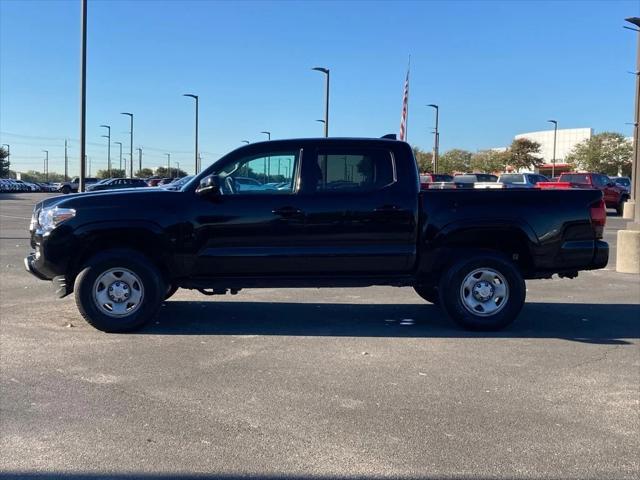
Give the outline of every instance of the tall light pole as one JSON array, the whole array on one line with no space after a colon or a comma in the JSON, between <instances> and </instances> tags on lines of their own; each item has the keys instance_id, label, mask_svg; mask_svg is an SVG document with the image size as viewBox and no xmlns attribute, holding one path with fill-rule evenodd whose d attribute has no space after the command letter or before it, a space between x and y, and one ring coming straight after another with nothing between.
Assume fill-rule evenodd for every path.
<instances>
[{"instance_id":1,"label":"tall light pole","mask_svg":"<svg viewBox=\"0 0 640 480\"><path fill-rule=\"evenodd\" d=\"M632 166L632 200L624 207L623 218L631 218L629 210L633 207L633 221L627 224L627 229L617 231L616 268L617 272L640 274L640 177L638 170L640 166L639 132L640 112L640 17L632 17L624 19L638 28L625 27L637 32L638 37L637 42L636 67L634 135L633 144L634 148Z\"/></svg>"},{"instance_id":2,"label":"tall light pole","mask_svg":"<svg viewBox=\"0 0 640 480\"><path fill-rule=\"evenodd\" d=\"M199 112L198 114L199 108L199 96L192 94L183 94L183 96L193 98L195 101L195 174L197 175L200 170L198 148L198 134Z\"/></svg>"},{"instance_id":3,"label":"tall light pole","mask_svg":"<svg viewBox=\"0 0 640 480\"><path fill-rule=\"evenodd\" d=\"M433 172L437 173L438 169L439 153L439 106L435 104L430 104L426 106L436 109L435 110L435 128L433 158Z\"/></svg>"},{"instance_id":4,"label":"tall light pole","mask_svg":"<svg viewBox=\"0 0 640 480\"><path fill-rule=\"evenodd\" d=\"M47 150L42 150L42 152L44 152L46 156L45 155L43 170L44 168L45 178L48 183L48 167L49 155L49 151Z\"/></svg>"},{"instance_id":5,"label":"tall light pole","mask_svg":"<svg viewBox=\"0 0 640 480\"><path fill-rule=\"evenodd\" d=\"M311 69L326 74L325 93L325 105L324 128L324 136L328 138L329 126L329 97L330 75L330 69L323 67L315 67Z\"/></svg>"},{"instance_id":6,"label":"tall light pole","mask_svg":"<svg viewBox=\"0 0 640 480\"><path fill-rule=\"evenodd\" d=\"M65 137L65 142L64 165L64 182L68 181L68 142L66 138Z\"/></svg>"},{"instance_id":7,"label":"tall light pole","mask_svg":"<svg viewBox=\"0 0 640 480\"><path fill-rule=\"evenodd\" d=\"M554 124L554 136L553 147L552 168L552 177L555 177L556 152L557 136L557 130L558 122L555 120L549 120L546 122Z\"/></svg>"},{"instance_id":8,"label":"tall light pole","mask_svg":"<svg viewBox=\"0 0 640 480\"><path fill-rule=\"evenodd\" d=\"M267 183L268 174L268 170L270 167L270 157L267 161L267 159L265 156L264 165L264 183ZM271 139L271 132L269 131L263 131L260 133L266 134L268 138L269 142Z\"/></svg>"},{"instance_id":9,"label":"tall light pole","mask_svg":"<svg viewBox=\"0 0 640 480\"><path fill-rule=\"evenodd\" d=\"M125 112L121 112L122 115L125 115L130 117L130 178L133 178L133 139L134 135L133 130L133 117L134 117L132 113Z\"/></svg>"},{"instance_id":10,"label":"tall light pole","mask_svg":"<svg viewBox=\"0 0 640 480\"><path fill-rule=\"evenodd\" d=\"M122 161L122 149L123 143L121 142L113 142L118 145L119 145L119 170L121 171L123 170ZM126 172L124 172L124 176L126 177Z\"/></svg>"},{"instance_id":11,"label":"tall light pole","mask_svg":"<svg viewBox=\"0 0 640 480\"><path fill-rule=\"evenodd\" d=\"M10 164L11 166L10 159L10 145L8 144L2 144L3 147L4 145L7 149L7 160L8 164L7 168L10 169Z\"/></svg>"},{"instance_id":12,"label":"tall light pole","mask_svg":"<svg viewBox=\"0 0 640 480\"><path fill-rule=\"evenodd\" d=\"M140 148L137 148L138 154L139 168L139 172L143 171L142 170L142 147L138 147Z\"/></svg>"},{"instance_id":13,"label":"tall light pole","mask_svg":"<svg viewBox=\"0 0 640 480\"><path fill-rule=\"evenodd\" d=\"M85 192L86 156L86 67L87 45L87 0L81 0L81 69L80 120L80 174L78 192Z\"/></svg>"},{"instance_id":14,"label":"tall light pole","mask_svg":"<svg viewBox=\"0 0 640 480\"><path fill-rule=\"evenodd\" d=\"M318 122L322 124L323 124L323 133L324 131L324 125L326 124L325 121L326 120L321 119L317 119L316 122Z\"/></svg>"},{"instance_id":15,"label":"tall light pole","mask_svg":"<svg viewBox=\"0 0 640 480\"><path fill-rule=\"evenodd\" d=\"M167 159L167 175L170 179L171 178L171 174L170 159L170 153L166 153Z\"/></svg>"},{"instance_id":16,"label":"tall light pole","mask_svg":"<svg viewBox=\"0 0 640 480\"><path fill-rule=\"evenodd\" d=\"M100 125L100 127L105 128L107 128L108 132L108 134L106 135L102 135L102 137L106 137L108 140L108 160L107 164L108 176L111 177L111 158L110 156L111 136L110 132L111 128L109 125Z\"/></svg>"}]
</instances>

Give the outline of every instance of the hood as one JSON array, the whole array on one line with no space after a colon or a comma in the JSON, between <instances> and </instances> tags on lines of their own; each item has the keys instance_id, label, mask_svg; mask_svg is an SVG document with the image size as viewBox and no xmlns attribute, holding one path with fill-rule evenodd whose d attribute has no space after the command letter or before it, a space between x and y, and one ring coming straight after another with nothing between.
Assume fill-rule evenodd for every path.
<instances>
[{"instance_id":1,"label":"hood","mask_svg":"<svg viewBox=\"0 0 640 480\"><path fill-rule=\"evenodd\" d=\"M35 205L34 210L56 206L56 205L81 206L85 201L92 204L101 203L109 204L116 201L121 202L130 199L135 200L140 195L151 195L176 194L176 191L156 188L128 188L130 189L107 190L92 191L81 193L54 196L43 200Z\"/></svg>"}]
</instances>

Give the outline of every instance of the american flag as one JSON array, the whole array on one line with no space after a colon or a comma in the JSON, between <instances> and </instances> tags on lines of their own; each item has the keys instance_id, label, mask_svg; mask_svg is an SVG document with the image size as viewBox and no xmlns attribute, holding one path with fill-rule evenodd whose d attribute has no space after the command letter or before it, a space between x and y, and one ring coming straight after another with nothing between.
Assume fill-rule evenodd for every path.
<instances>
[{"instance_id":1,"label":"american flag","mask_svg":"<svg viewBox=\"0 0 640 480\"><path fill-rule=\"evenodd\" d=\"M408 108L409 90L409 70L408 68L404 88L401 118L399 134L399 140L406 141L407 131Z\"/></svg>"}]
</instances>

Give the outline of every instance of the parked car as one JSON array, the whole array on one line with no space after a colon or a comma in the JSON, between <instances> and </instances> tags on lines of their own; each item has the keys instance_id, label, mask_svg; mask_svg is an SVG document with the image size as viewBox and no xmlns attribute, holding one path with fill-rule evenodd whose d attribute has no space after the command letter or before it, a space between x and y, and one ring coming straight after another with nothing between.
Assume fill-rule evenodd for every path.
<instances>
[{"instance_id":1,"label":"parked car","mask_svg":"<svg viewBox=\"0 0 640 480\"><path fill-rule=\"evenodd\" d=\"M496 175L491 174L475 173L469 174L457 174L453 176L453 182L457 188L474 188L474 185L479 182L497 182L498 178Z\"/></svg>"},{"instance_id":2,"label":"parked car","mask_svg":"<svg viewBox=\"0 0 640 480\"><path fill-rule=\"evenodd\" d=\"M87 187L87 191L96 191L113 190L120 189L148 187L147 183L143 179L133 178L115 178L111 179L108 179L94 184Z\"/></svg>"},{"instance_id":3,"label":"parked car","mask_svg":"<svg viewBox=\"0 0 640 480\"><path fill-rule=\"evenodd\" d=\"M157 186L164 185L166 185L171 183L177 178L170 177L166 177L168 178L162 178L157 184Z\"/></svg>"},{"instance_id":4,"label":"parked car","mask_svg":"<svg viewBox=\"0 0 640 480\"><path fill-rule=\"evenodd\" d=\"M624 204L629 198L629 193L622 187L613 182L609 177L603 174L593 173L570 172L561 174L559 178L558 183L566 182L573 188L579 188L596 189L603 192L604 200L607 208L615 208L618 215L622 215Z\"/></svg>"},{"instance_id":5,"label":"parked car","mask_svg":"<svg viewBox=\"0 0 640 480\"><path fill-rule=\"evenodd\" d=\"M158 177L157 177L153 177L146 180L148 186L153 187L158 186L159 182L163 179Z\"/></svg>"},{"instance_id":6,"label":"parked car","mask_svg":"<svg viewBox=\"0 0 640 480\"><path fill-rule=\"evenodd\" d=\"M78 192L79 188L79 177L74 177L68 182L64 182L59 185L58 189L61 193L66 194ZM98 179L94 177L85 177L85 185L88 186L98 182Z\"/></svg>"},{"instance_id":7,"label":"parked car","mask_svg":"<svg viewBox=\"0 0 640 480\"><path fill-rule=\"evenodd\" d=\"M48 198L35 204L30 228L32 252L25 259L25 267L40 279L53 281L58 297L73 293L82 316L96 328L113 333L137 329L152 319L163 301L180 288L196 289L206 294L236 293L243 288L281 288L389 285L411 287L425 300L439 304L452 319L470 329L500 329L515 320L526 299L525 279L577 276L579 271L606 267L609 248L602 239L606 216L601 192L593 189L543 190L420 190L413 152L408 143L387 139L355 139L323 138L261 142L238 148L204 170L181 191L152 188ZM241 172L256 171L273 156L285 158L292 164L291 189L287 194L277 190L242 191L236 187ZM358 164L359 169L344 169L345 156Z\"/></svg>"},{"instance_id":8,"label":"parked car","mask_svg":"<svg viewBox=\"0 0 640 480\"><path fill-rule=\"evenodd\" d=\"M179 190L190 181L190 180L195 177L193 175L189 175L189 176L182 177L168 184L165 184L158 187L161 188L168 190Z\"/></svg>"},{"instance_id":9,"label":"parked car","mask_svg":"<svg viewBox=\"0 0 640 480\"><path fill-rule=\"evenodd\" d=\"M628 177L613 177L609 179L612 181L618 186L625 189L627 193L631 193L631 179Z\"/></svg>"},{"instance_id":10,"label":"parked car","mask_svg":"<svg viewBox=\"0 0 640 480\"><path fill-rule=\"evenodd\" d=\"M420 185L422 189L430 188L432 184L436 183L445 182L450 182L453 180L453 176L446 174L438 174L426 173L424 174L420 174Z\"/></svg>"},{"instance_id":11,"label":"parked car","mask_svg":"<svg viewBox=\"0 0 640 480\"><path fill-rule=\"evenodd\" d=\"M549 182L548 178L542 175L533 173L506 173L499 176L497 182L505 185L505 188L535 188L539 182Z\"/></svg>"}]
</instances>

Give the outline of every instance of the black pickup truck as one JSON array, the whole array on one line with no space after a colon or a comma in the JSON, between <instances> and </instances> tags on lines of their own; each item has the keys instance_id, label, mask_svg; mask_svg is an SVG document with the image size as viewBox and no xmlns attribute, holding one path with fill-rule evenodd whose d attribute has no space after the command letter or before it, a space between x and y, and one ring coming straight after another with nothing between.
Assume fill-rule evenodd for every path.
<instances>
[{"instance_id":1,"label":"black pickup truck","mask_svg":"<svg viewBox=\"0 0 640 480\"><path fill-rule=\"evenodd\" d=\"M74 292L78 308L86 320L98 329L114 333L140 328L155 315L161 303L179 288L195 289L207 294L236 293L243 288L354 287L381 285L412 287L424 300L439 305L462 326L473 329L499 329L514 321L525 302L525 279L577 276L579 270L602 269L608 261L608 245L601 240L607 215L600 190L421 190L415 159L409 144L391 139L304 139L271 141L243 146L220 159L179 190L139 189L77 194L49 198L35 205L30 229L33 252L25 258L26 269L42 280L52 280L58 297Z\"/></svg>"}]
</instances>

